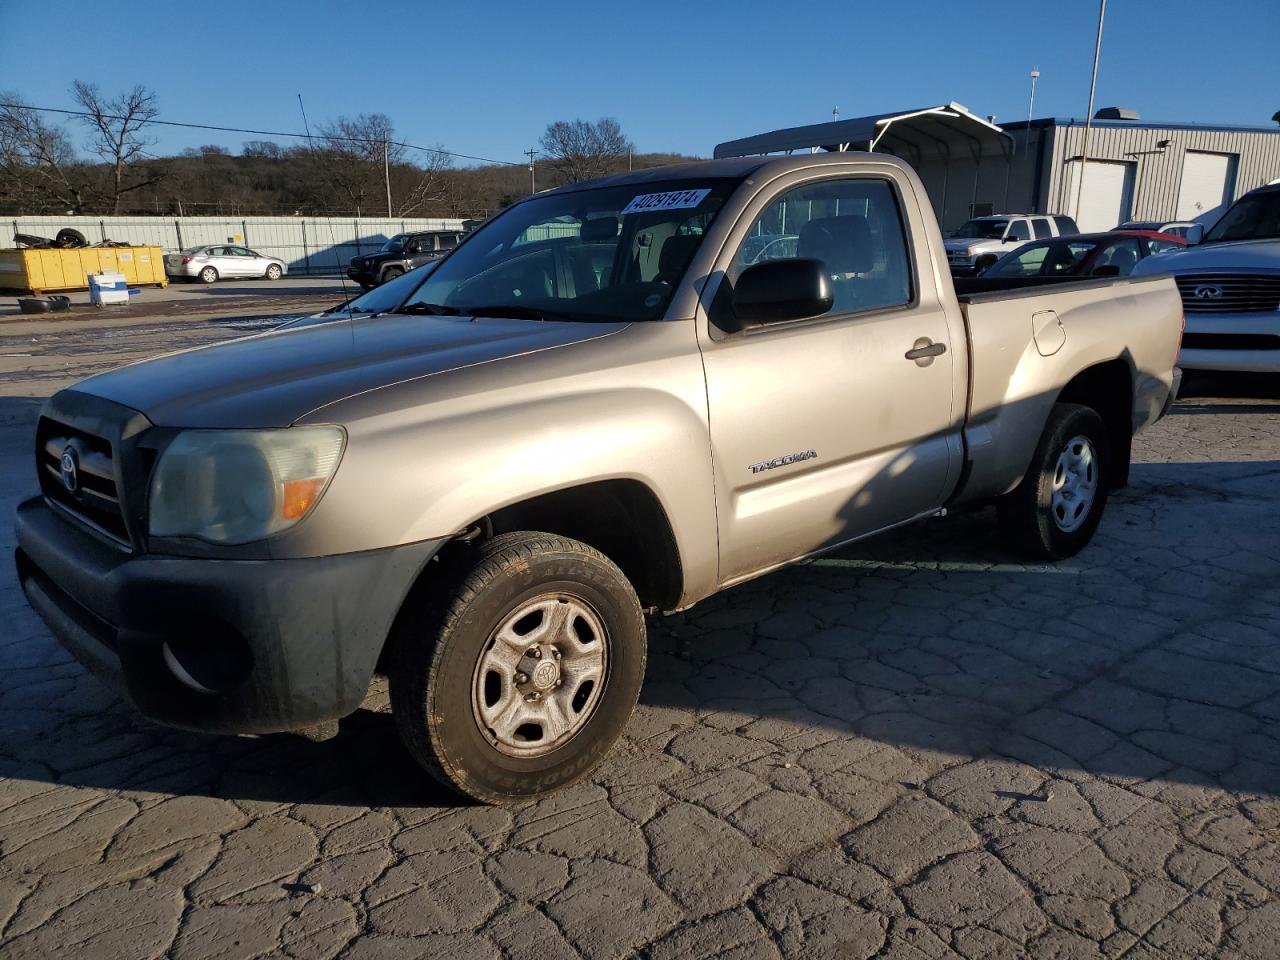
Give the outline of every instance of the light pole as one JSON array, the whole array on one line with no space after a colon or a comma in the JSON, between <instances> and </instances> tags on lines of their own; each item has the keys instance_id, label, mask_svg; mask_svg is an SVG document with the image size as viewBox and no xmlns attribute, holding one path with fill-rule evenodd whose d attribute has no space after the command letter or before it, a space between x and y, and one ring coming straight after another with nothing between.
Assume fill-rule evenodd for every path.
<instances>
[{"instance_id":1,"label":"light pole","mask_svg":"<svg viewBox=\"0 0 1280 960\"><path fill-rule=\"evenodd\" d=\"M524 152L529 156L529 169L531 180L531 194L536 193L535 159L536 151L533 147Z\"/></svg>"},{"instance_id":2,"label":"light pole","mask_svg":"<svg viewBox=\"0 0 1280 960\"><path fill-rule=\"evenodd\" d=\"M1074 216L1077 220L1080 215L1080 207L1090 139L1097 79L1100 57L1100 53L1106 5L1106 0L1100 0L1100 5L1092 76L1083 142L1076 193Z\"/></svg>"},{"instance_id":3,"label":"light pole","mask_svg":"<svg viewBox=\"0 0 1280 960\"><path fill-rule=\"evenodd\" d=\"M1033 171L1031 153L1031 124L1033 116L1036 87L1040 72L1037 68L1033 67L1030 73L1030 93L1027 123L1024 138L1024 150L1027 156L1026 162L1027 166L1028 186L1031 196L1031 209L1033 213L1038 212L1038 199L1036 186L1033 182Z\"/></svg>"}]
</instances>

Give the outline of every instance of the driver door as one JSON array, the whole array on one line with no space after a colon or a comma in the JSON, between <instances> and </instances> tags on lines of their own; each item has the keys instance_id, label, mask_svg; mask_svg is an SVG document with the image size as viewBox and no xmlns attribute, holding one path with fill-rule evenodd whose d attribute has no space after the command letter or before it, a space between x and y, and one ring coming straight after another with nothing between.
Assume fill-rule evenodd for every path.
<instances>
[{"instance_id":1,"label":"driver door","mask_svg":"<svg viewBox=\"0 0 1280 960\"><path fill-rule=\"evenodd\" d=\"M869 177L862 163L842 178L799 171L746 209L718 264L730 289L710 293L709 322L699 325L707 389L717 497L721 584L729 584L782 563L937 509L954 485L961 462L962 394L966 344L961 318L940 301L934 284L919 281L934 274L928 242L906 230L906 203L921 215L911 185L895 167ZM755 262L788 257L820 258L831 276L836 301L824 316L730 332L733 322L716 324L737 276ZM941 350L919 361L905 356L925 342Z\"/></svg>"}]
</instances>

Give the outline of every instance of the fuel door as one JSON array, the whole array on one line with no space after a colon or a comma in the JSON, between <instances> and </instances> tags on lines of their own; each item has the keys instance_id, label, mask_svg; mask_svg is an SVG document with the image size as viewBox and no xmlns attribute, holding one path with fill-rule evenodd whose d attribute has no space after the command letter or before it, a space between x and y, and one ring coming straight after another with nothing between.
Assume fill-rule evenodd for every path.
<instances>
[{"instance_id":1,"label":"fuel door","mask_svg":"<svg viewBox=\"0 0 1280 960\"><path fill-rule=\"evenodd\" d=\"M1047 357L1056 354L1064 344L1066 339L1066 332L1054 310L1037 311L1032 316L1033 338L1040 355Z\"/></svg>"}]
</instances>

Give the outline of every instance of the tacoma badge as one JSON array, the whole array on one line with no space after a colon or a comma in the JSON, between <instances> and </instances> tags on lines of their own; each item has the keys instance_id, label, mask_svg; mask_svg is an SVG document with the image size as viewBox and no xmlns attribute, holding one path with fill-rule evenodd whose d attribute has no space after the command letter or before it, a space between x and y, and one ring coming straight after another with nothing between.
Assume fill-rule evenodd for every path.
<instances>
[{"instance_id":1,"label":"tacoma badge","mask_svg":"<svg viewBox=\"0 0 1280 960\"><path fill-rule=\"evenodd\" d=\"M805 451L794 453L773 459L752 464L750 468L752 473L757 473L810 459L815 459L817 455L815 450L810 449Z\"/></svg>"}]
</instances>

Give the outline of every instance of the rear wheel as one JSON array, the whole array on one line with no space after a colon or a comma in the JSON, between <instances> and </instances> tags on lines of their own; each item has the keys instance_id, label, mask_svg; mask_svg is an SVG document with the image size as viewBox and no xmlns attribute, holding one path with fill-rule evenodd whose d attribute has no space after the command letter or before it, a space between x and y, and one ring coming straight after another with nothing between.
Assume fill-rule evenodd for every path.
<instances>
[{"instance_id":1,"label":"rear wheel","mask_svg":"<svg viewBox=\"0 0 1280 960\"><path fill-rule=\"evenodd\" d=\"M381 282L385 283L402 275L405 271L401 267L395 266L387 267L382 275Z\"/></svg>"},{"instance_id":2,"label":"rear wheel","mask_svg":"<svg viewBox=\"0 0 1280 960\"><path fill-rule=\"evenodd\" d=\"M198 273L198 279L205 284L213 284L218 278L218 272L213 266L206 266Z\"/></svg>"},{"instance_id":3,"label":"rear wheel","mask_svg":"<svg viewBox=\"0 0 1280 960\"><path fill-rule=\"evenodd\" d=\"M265 274L265 278L271 281L275 281L280 279L282 275L282 270L279 264L273 264L268 265Z\"/></svg>"},{"instance_id":4,"label":"rear wheel","mask_svg":"<svg viewBox=\"0 0 1280 960\"><path fill-rule=\"evenodd\" d=\"M618 738L634 707L642 681L646 656L644 620L634 590L616 565L590 546L560 536L524 532L500 535L482 544L444 591L434 584L404 610L392 641L389 675L392 706L401 737L415 760L440 780L475 799L496 804L523 802L564 787L591 772Z\"/></svg>"},{"instance_id":5,"label":"rear wheel","mask_svg":"<svg viewBox=\"0 0 1280 960\"><path fill-rule=\"evenodd\" d=\"M1027 473L1017 488L999 501L1001 524L1013 544L1035 559L1062 559L1076 555L1090 542L1100 521L1108 496L1109 458L1106 429L1099 415L1089 407L1059 402L1053 408Z\"/></svg>"}]
</instances>

